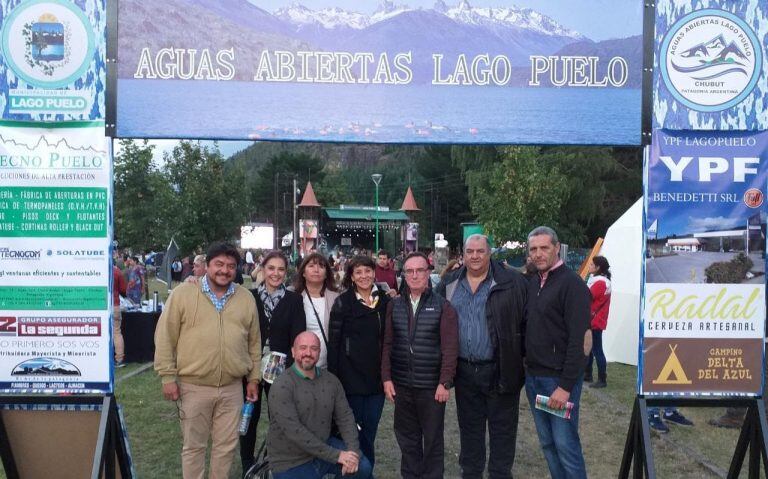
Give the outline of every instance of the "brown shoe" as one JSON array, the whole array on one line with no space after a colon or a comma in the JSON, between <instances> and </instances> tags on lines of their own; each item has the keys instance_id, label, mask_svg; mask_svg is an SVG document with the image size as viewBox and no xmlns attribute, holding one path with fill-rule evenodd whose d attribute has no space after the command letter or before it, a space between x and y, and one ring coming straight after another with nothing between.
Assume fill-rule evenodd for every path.
<instances>
[{"instance_id":1,"label":"brown shoe","mask_svg":"<svg viewBox=\"0 0 768 479\"><path fill-rule=\"evenodd\" d=\"M719 418L715 419L711 419L707 422L711 425L717 427L731 429L741 429L743 422L743 417L740 418L725 414Z\"/></svg>"}]
</instances>

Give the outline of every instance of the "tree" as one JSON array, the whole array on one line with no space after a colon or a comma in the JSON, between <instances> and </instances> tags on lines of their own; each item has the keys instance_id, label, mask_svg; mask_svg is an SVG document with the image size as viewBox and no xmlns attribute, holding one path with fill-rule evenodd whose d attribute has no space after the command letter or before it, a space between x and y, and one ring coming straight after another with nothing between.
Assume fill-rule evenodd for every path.
<instances>
[{"instance_id":1,"label":"tree","mask_svg":"<svg viewBox=\"0 0 768 479\"><path fill-rule=\"evenodd\" d=\"M288 225L292 225L292 206L293 200L291 194L293 178L297 178L297 187L303 189L307 181L311 180L315 186L322 184L325 175L323 161L306 153L296 153L282 152L269 159L259 171L258 175L252 182L251 209L253 216L264 219L269 219L280 228L279 236L292 229Z\"/></svg>"},{"instance_id":2,"label":"tree","mask_svg":"<svg viewBox=\"0 0 768 479\"><path fill-rule=\"evenodd\" d=\"M120 152L114 157L114 211L115 237L122 247L129 247L136 251L145 251L163 249L170 237L166 215L171 203L172 193L170 185L162 173L153 162L153 147L146 140L139 144L131 140L120 140Z\"/></svg>"},{"instance_id":3,"label":"tree","mask_svg":"<svg viewBox=\"0 0 768 479\"><path fill-rule=\"evenodd\" d=\"M471 207L478 220L485 228L499 242L524 239L529 231L537 225L546 224L557 228L560 216L560 209L567 197L567 180L556 165L539 159L539 149L534 147L503 147L498 150L499 161L489 162L485 168L477 168L465 172Z\"/></svg>"},{"instance_id":4,"label":"tree","mask_svg":"<svg viewBox=\"0 0 768 479\"><path fill-rule=\"evenodd\" d=\"M202 249L216 241L229 241L238 236L239 228L248 219L248 206L249 202L244 172L241 167L225 168L225 162L218 149L201 148L198 143L184 141L174 148L171 153L165 155L165 170L173 189L176 200L169 210L169 222L172 226L176 242L184 254Z\"/></svg>"}]
</instances>

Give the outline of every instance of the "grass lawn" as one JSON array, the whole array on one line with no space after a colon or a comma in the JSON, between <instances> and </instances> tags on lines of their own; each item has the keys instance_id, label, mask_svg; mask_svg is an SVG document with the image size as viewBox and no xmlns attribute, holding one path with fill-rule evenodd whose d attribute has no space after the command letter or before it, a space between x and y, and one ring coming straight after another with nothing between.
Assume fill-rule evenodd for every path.
<instances>
[{"instance_id":1,"label":"grass lawn","mask_svg":"<svg viewBox=\"0 0 768 479\"><path fill-rule=\"evenodd\" d=\"M176 405L163 400L160 393L160 381L151 369L123 381L119 379L137 367L133 365L119 372L116 395L124 410L136 468L139 478L179 477L181 439L178 424ZM635 367L611 363L609 367L609 388L597 391L585 387L580 418L580 429L589 476L597 478L616 477L620 463L634 395ZM696 423L692 428L670 426L672 431L663 437L653 433L654 452L658 477L690 478L717 477L727 471L730 455L737 438L737 431L717 429L706 424L707 419L718 416L722 411L710 409L683 409L683 413ZM523 398L520 403L520 418L514 474L518 477L547 477L548 473L543 456L540 451L527 400ZM399 478L399 452L392 429L392 406L387 404L381 421L377 443L376 476L382 478ZM446 478L460 478L458 466L458 429L455 413L455 403L450 401L446 416ZM230 477L239 478L240 469L237 458ZM259 427L261 437L265 432L265 420Z\"/></svg>"},{"instance_id":2,"label":"grass lawn","mask_svg":"<svg viewBox=\"0 0 768 479\"><path fill-rule=\"evenodd\" d=\"M135 375L144 365L132 364L117 371L116 396L124 411L136 471L139 478L180 478L180 436L176 404L162 400L160 381L151 368ZM580 431L589 476L596 478L615 477L619 468L634 395L636 368L627 365L609 364L609 387L601 390L584 389L580 414ZM722 410L688 408L681 411L696 423L690 428L671 426L671 433L664 435L652 434L657 476L663 478L690 478L725 477L738 431L718 429L708 425L706 421L721 414ZM514 472L515 477L548 477L548 471L540 449L527 400L523 397L520 403L519 427ZM392 406L386 403L377 440L376 476L380 478L399 478L399 451L392 429ZM448 404L445 428L446 456L446 478L460 478L458 463L459 443L454 400ZM239 478L241 473L237 456L230 477ZM263 420L258 430L261 438L267 430Z\"/></svg>"}]
</instances>

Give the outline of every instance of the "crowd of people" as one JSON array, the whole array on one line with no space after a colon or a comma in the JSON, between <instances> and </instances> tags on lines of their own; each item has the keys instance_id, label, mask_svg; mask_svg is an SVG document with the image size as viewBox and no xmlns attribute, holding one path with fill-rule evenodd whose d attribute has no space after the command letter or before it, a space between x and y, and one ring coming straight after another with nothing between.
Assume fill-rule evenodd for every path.
<instances>
[{"instance_id":1,"label":"crowd of people","mask_svg":"<svg viewBox=\"0 0 768 479\"><path fill-rule=\"evenodd\" d=\"M597 364L596 388L605 386L607 379L600 338L605 328L610 299L610 273L606 259L597 256L591 263L592 277L588 285L559 258L560 244L555 230L539 226L528 235L528 264L525 274L493 260L489 238L478 234L466 238L461 261L449 264L437 286L433 287L431 257L416 251L401 258L399 275L388 252L329 259L315 251L303 257L289 285L290 262L280 251L242 258L240 251L228 244L214 244L202 259L206 266L174 289L166 302L156 332L155 368L162 380L164 398L177 401L183 434L182 463L184 478L204 478L206 449L211 440L209 477L227 478L238 444L244 472L253 465L262 400L268 401L267 455L274 478L323 477L326 473L365 478L373 476L376 464L375 444L385 401L394 402L394 432L400 449L402 478L443 478L445 457L443 435L446 404L455 393L460 439L459 464L463 478L512 477L521 390L525 391L550 473L554 478L587 477L578 428L581 385L592 377L592 357ZM256 285L251 291L236 284L236 273L243 262ZM254 402L254 412L238 435L238 425L244 403Z\"/></svg>"}]
</instances>

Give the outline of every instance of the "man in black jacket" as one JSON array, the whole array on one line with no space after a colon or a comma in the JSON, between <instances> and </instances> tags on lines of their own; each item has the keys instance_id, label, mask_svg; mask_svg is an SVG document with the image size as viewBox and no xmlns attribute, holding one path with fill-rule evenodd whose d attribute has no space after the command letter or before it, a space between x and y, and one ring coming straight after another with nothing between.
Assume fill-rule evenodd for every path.
<instances>
[{"instance_id":1,"label":"man in black jacket","mask_svg":"<svg viewBox=\"0 0 768 479\"><path fill-rule=\"evenodd\" d=\"M533 230L528 236L528 253L538 272L529 283L527 311L526 348L526 391L542 448L552 477L578 479L587 477L578 430L579 403L586 359L585 350L585 336L590 332L590 292L585 283L576 273L567 268L559 257L560 246L556 232L549 227L541 226ZM565 409L572 402L569 420L535 408L537 395L549 397L547 406L557 410ZM587 346L591 346L591 335L589 339Z\"/></svg>"},{"instance_id":2,"label":"man in black jacket","mask_svg":"<svg viewBox=\"0 0 768 479\"><path fill-rule=\"evenodd\" d=\"M401 477L405 479L438 479L444 476L444 415L455 373L458 344L456 312L447 301L429 290L429 270L427 257L421 253L410 253L404 263L405 281L407 285L405 292L390 302L387 309L382 362L382 381L387 399L395 403L394 422L395 435L401 450Z\"/></svg>"},{"instance_id":3,"label":"man in black jacket","mask_svg":"<svg viewBox=\"0 0 768 479\"><path fill-rule=\"evenodd\" d=\"M485 467L486 456L485 437L487 426L489 434L489 447L488 472L490 478L510 478L515 454L520 389L524 383L523 352L522 342L525 320L526 284L522 275L491 260L491 249L487 236L476 234L468 237L464 245L464 266L444 279L438 287L438 293L447 298L458 312L459 336L459 356L455 384L461 450L459 460L463 478L482 478Z\"/></svg>"}]
</instances>

